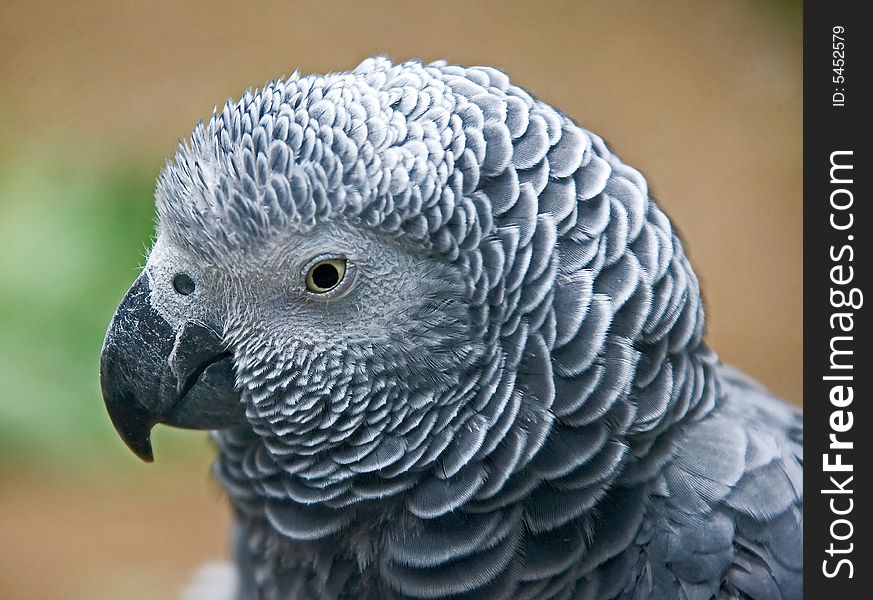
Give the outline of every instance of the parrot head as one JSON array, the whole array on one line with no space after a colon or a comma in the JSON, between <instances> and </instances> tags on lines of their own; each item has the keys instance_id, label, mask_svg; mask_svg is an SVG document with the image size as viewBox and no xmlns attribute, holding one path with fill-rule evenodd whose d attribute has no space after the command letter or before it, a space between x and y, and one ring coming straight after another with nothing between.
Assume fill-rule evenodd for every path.
<instances>
[{"instance_id":1,"label":"parrot head","mask_svg":"<svg viewBox=\"0 0 873 600\"><path fill-rule=\"evenodd\" d=\"M699 343L703 322L697 282L664 215L650 200L643 176L614 157L602 141L491 69L411 62L397 65L376 57L347 73L281 79L226 105L181 146L161 174L156 193L157 237L143 270L122 301L107 331L101 361L102 390L108 412L123 441L142 459L152 460L149 432L155 424L216 431L243 428L262 438L274 460L294 456L332 457L333 467L359 472L432 464L452 442L457 458L442 462L449 477L475 454L488 455L514 426L521 429L517 461L530 460L555 426L555 417L582 425L608 413L605 427L653 429L664 415L672 389L659 376L661 363L640 358Z\"/></svg>"}]
</instances>

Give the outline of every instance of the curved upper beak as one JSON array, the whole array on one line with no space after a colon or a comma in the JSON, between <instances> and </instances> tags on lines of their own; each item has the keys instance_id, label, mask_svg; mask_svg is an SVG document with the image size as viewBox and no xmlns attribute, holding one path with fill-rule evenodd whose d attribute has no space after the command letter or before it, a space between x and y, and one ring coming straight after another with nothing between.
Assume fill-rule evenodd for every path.
<instances>
[{"instance_id":1,"label":"curved upper beak","mask_svg":"<svg viewBox=\"0 0 873 600\"><path fill-rule=\"evenodd\" d=\"M234 387L232 356L223 342L221 333L214 326L198 321L184 321L175 329L151 306L149 279L144 271L124 297L111 322L105 338L101 358L100 374L102 393L109 416L121 438L138 457L147 462L153 461L150 433L153 426L158 423L190 429L218 429L245 423L244 407Z\"/></svg>"}]
</instances>

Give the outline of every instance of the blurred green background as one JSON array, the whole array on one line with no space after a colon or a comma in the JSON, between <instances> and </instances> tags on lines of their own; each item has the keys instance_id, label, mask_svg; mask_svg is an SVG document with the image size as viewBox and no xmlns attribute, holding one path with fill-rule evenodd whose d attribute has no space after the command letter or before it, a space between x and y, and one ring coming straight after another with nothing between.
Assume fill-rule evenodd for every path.
<instances>
[{"instance_id":1,"label":"blurred green background","mask_svg":"<svg viewBox=\"0 0 873 600\"><path fill-rule=\"evenodd\" d=\"M207 477L211 451L204 435L159 429L155 434L156 465L141 465L118 441L103 410L97 375L101 339L115 306L143 263L152 236L154 179L177 141L228 97L299 67L303 73L349 69L370 54L499 66L521 84L609 140L615 151L648 175L652 190L683 232L703 282L709 313L709 340L725 361L739 365L791 402L801 403L801 14L799 2L470 2L235 2L3 1L0 16L0 599L172 598L197 564L224 556L229 517L220 491Z\"/></svg>"}]
</instances>

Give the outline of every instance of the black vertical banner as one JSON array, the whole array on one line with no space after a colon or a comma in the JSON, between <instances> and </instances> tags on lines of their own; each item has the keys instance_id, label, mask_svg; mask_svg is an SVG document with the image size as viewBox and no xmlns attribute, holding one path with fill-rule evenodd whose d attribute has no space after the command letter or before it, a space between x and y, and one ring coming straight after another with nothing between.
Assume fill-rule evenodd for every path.
<instances>
[{"instance_id":1,"label":"black vertical banner","mask_svg":"<svg viewBox=\"0 0 873 600\"><path fill-rule=\"evenodd\" d=\"M873 262L869 241L873 234L871 140L870 112L873 108L868 82L873 64L873 23L863 15L870 9L864 2L807 1L804 6L804 405L805 502L804 565L806 598L870 598L873 581L873 531L868 527L873 481L873 424L870 407L871 377L873 370L866 347L873 342L870 332L870 267Z\"/></svg>"}]
</instances>

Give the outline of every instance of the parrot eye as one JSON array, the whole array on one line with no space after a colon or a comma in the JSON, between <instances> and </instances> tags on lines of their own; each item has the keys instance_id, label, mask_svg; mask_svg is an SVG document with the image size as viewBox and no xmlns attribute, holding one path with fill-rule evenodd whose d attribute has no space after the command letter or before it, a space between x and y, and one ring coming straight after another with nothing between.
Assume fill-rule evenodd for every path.
<instances>
[{"instance_id":1,"label":"parrot eye","mask_svg":"<svg viewBox=\"0 0 873 600\"><path fill-rule=\"evenodd\" d=\"M189 295L195 291L195 283L191 277L184 273L179 273L174 276L172 284L176 292L182 295Z\"/></svg>"},{"instance_id":2,"label":"parrot eye","mask_svg":"<svg viewBox=\"0 0 873 600\"><path fill-rule=\"evenodd\" d=\"M342 283L347 271L347 260L343 258L319 258L312 262L309 266L306 272L305 279L306 286L309 291L318 294L322 294L333 290Z\"/></svg>"}]
</instances>

